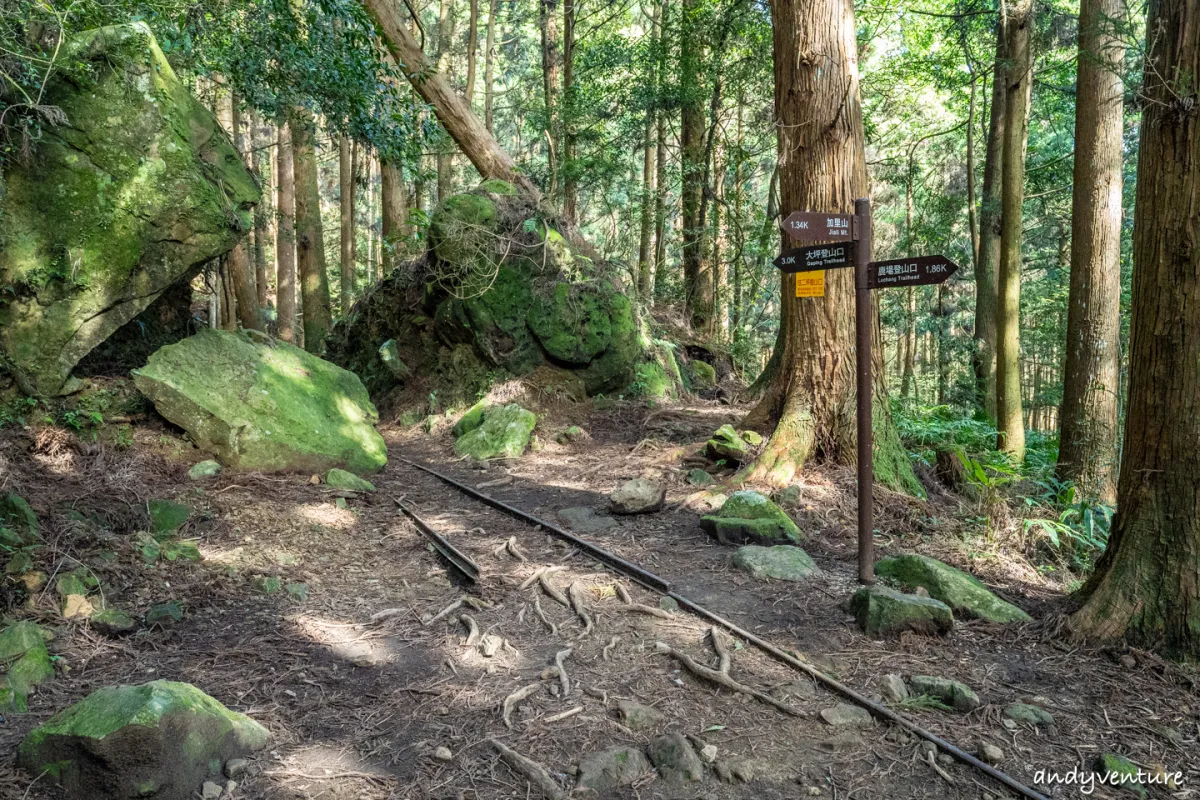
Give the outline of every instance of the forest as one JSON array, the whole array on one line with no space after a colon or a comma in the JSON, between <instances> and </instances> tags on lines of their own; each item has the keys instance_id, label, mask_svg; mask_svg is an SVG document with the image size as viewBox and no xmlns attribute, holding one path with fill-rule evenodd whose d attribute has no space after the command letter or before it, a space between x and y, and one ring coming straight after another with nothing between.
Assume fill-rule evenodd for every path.
<instances>
[{"instance_id":1,"label":"forest","mask_svg":"<svg viewBox=\"0 0 1200 800\"><path fill-rule=\"evenodd\" d=\"M0 798L47 800L383 800L387 798L945 798L1194 797L1200 776L1200 5L1190 0L118 0L0 0Z\"/></svg>"}]
</instances>

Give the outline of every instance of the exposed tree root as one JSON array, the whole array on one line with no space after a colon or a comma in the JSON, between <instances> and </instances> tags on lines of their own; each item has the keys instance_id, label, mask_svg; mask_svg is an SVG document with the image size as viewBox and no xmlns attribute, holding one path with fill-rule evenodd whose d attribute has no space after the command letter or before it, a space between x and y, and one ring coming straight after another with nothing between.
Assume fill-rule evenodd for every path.
<instances>
[{"instance_id":1,"label":"exposed tree root","mask_svg":"<svg viewBox=\"0 0 1200 800\"><path fill-rule=\"evenodd\" d=\"M551 777L545 768L537 762L522 755L495 739L490 739L489 742L513 770L524 777L533 785L537 787L548 800L566 800L567 794Z\"/></svg>"},{"instance_id":2,"label":"exposed tree root","mask_svg":"<svg viewBox=\"0 0 1200 800\"><path fill-rule=\"evenodd\" d=\"M574 648L568 648L557 653L554 660L555 666L557 668L561 686L561 697L565 698L570 695L571 689L570 679L564 665L564 660L572 654Z\"/></svg>"},{"instance_id":3,"label":"exposed tree root","mask_svg":"<svg viewBox=\"0 0 1200 800\"><path fill-rule=\"evenodd\" d=\"M607 645L602 649L602 656L603 660L608 661L610 652L620 641L620 636L613 636Z\"/></svg>"},{"instance_id":4,"label":"exposed tree root","mask_svg":"<svg viewBox=\"0 0 1200 800\"><path fill-rule=\"evenodd\" d=\"M424 618L422 621L422 626L428 626L444 618L465 605L476 610L483 610L492 608L492 604L469 595L463 595L455 601L439 612L431 617ZM371 621L376 621L373 616ZM385 612L378 612L381 614Z\"/></svg>"},{"instance_id":5,"label":"exposed tree root","mask_svg":"<svg viewBox=\"0 0 1200 800\"><path fill-rule=\"evenodd\" d=\"M511 556L519 561L524 562L528 561L527 557L519 548L516 542L516 537L512 536L503 544L493 550L493 554L497 556L506 552Z\"/></svg>"},{"instance_id":6,"label":"exposed tree root","mask_svg":"<svg viewBox=\"0 0 1200 800\"><path fill-rule=\"evenodd\" d=\"M476 485L476 489L481 489L502 486L510 484L514 481L511 476L505 476L496 479L480 483Z\"/></svg>"},{"instance_id":7,"label":"exposed tree root","mask_svg":"<svg viewBox=\"0 0 1200 800\"><path fill-rule=\"evenodd\" d=\"M511 716L513 710L517 704L533 695L542 687L542 683L539 682L519 688L507 696L504 700L501 707L502 715L502 720L506 727L511 728L513 727Z\"/></svg>"},{"instance_id":8,"label":"exposed tree root","mask_svg":"<svg viewBox=\"0 0 1200 800\"><path fill-rule=\"evenodd\" d=\"M938 765L932 751L926 751L926 761L938 775L944 779L949 784L954 785L955 783L954 779L944 770Z\"/></svg>"},{"instance_id":9,"label":"exposed tree root","mask_svg":"<svg viewBox=\"0 0 1200 800\"><path fill-rule=\"evenodd\" d=\"M581 686L581 690L588 696L600 700L603 704L607 705L608 696L606 691L587 686Z\"/></svg>"},{"instance_id":10,"label":"exposed tree root","mask_svg":"<svg viewBox=\"0 0 1200 800\"><path fill-rule=\"evenodd\" d=\"M640 613L664 619L671 619L672 615L668 612L660 608L648 606L643 604L635 603L626 589L621 583L617 582L615 586L616 593L623 605L623 610L633 612Z\"/></svg>"},{"instance_id":11,"label":"exposed tree root","mask_svg":"<svg viewBox=\"0 0 1200 800\"><path fill-rule=\"evenodd\" d=\"M719 658L719 669L715 670L698 663L689 656L672 648L663 642L656 642L656 651L675 657L690 673L736 692L747 694L792 716L806 716L801 712L796 710L765 693L740 683L729 676L730 659L723 632L714 626L710 631L710 637Z\"/></svg>"},{"instance_id":12,"label":"exposed tree root","mask_svg":"<svg viewBox=\"0 0 1200 800\"><path fill-rule=\"evenodd\" d=\"M469 614L461 614L458 620L468 627L468 634L464 643L467 647L473 647L478 643L480 635L480 630L476 621Z\"/></svg>"},{"instance_id":13,"label":"exposed tree root","mask_svg":"<svg viewBox=\"0 0 1200 800\"><path fill-rule=\"evenodd\" d=\"M583 712L583 706L578 706L548 717L547 717L541 721L546 724L557 722Z\"/></svg>"},{"instance_id":14,"label":"exposed tree root","mask_svg":"<svg viewBox=\"0 0 1200 800\"><path fill-rule=\"evenodd\" d=\"M594 623L591 617L588 613L584 599L585 589L577 582L573 582L568 589L568 593L570 597L571 605L583 624L584 629L579 638L583 638L591 634L594 627Z\"/></svg>"},{"instance_id":15,"label":"exposed tree root","mask_svg":"<svg viewBox=\"0 0 1200 800\"><path fill-rule=\"evenodd\" d=\"M564 594L550 583L546 572L539 577L539 583L543 591L550 597L563 606L569 608L571 607L571 603Z\"/></svg>"},{"instance_id":16,"label":"exposed tree root","mask_svg":"<svg viewBox=\"0 0 1200 800\"><path fill-rule=\"evenodd\" d=\"M546 574L566 569L565 565L541 566L519 586L519 590L524 591L540 580Z\"/></svg>"},{"instance_id":17,"label":"exposed tree root","mask_svg":"<svg viewBox=\"0 0 1200 800\"><path fill-rule=\"evenodd\" d=\"M557 636L558 632L557 625L549 620L545 614L540 604L540 597L535 593L533 603L535 612L544 625L546 625L550 632L551 636Z\"/></svg>"}]
</instances>

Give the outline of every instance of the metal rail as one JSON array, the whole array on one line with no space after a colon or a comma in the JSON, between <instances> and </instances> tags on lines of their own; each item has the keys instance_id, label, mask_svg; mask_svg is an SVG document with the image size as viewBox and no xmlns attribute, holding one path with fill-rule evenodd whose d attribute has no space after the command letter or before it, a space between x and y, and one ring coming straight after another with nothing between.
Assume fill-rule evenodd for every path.
<instances>
[{"instance_id":1,"label":"metal rail","mask_svg":"<svg viewBox=\"0 0 1200 800\"><path fill-rule=\"evenodd\" d=\"M435 531L419 516L399 499L393 500L401 511L410 518L419 531L427 537L442 556L472 583L478 582L480 575L480 568L471 558L454 547L443 537Z\"/></svg>"},{"instance_id":2,"label":"metal rail","mask_svg":"<svg viewBox=\"0 0 1200 800\"><path fill-rule=\"evenodd\" d=\"M599 561L614 568L649 588L673 599L683 608L716 624L753 645L783 664L806 674L841 696L865 708L876 717L896 724L913 734L933 743L957 760L977 770L1030 800L1050 800L1046 796L914 723L905 717L868 698L810 665L671 589L669 582L642 568L524 511L494 498L426 466L395 455L393 458L430 475L471 497L527 523L540 526L552 534L569 542Z\"/></svg>"}]
</instances>

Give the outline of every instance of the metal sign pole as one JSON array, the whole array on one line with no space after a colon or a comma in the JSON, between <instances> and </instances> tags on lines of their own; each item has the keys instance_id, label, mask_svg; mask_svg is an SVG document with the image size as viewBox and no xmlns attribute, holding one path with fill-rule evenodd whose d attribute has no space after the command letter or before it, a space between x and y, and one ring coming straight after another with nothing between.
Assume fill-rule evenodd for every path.
<instances>
[{"instance_id":1,"label":"metal sign pole","mask_svg":"<svg viewBox=\"0 0 1200 800\"><path fill-rule=\"evenodd\" d=\"M856 342L858 499L858 563L860 584L875 584L874 565L873 520L872 406L871 303L869 267L872 244L872 226L870 199L858 199L854 202L858 241L855 250L855 320Z\"/></svg>"}]
</instances>

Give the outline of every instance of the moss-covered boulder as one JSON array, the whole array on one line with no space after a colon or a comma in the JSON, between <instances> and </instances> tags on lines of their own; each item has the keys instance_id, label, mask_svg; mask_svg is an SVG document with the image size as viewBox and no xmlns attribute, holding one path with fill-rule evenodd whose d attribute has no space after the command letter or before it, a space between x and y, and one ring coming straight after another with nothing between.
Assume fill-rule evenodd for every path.
<instances>
[{"instance_id":1,"label":"moss-covered boulder","mask_svg":"<svg viewBox=\"0 0 1200 800\"><path fill-rule=\"evenodd\" d=\"M386 446L374 427L378 414L358 376L296 347L253 331L236 333L207 329L176 344L159 349L144 367L133 372L135 384L154 404L161 416L185 429L199 448L214 453L228 466L269 472L292 471L322 472L337 466L362 474L376 472L387 462Z\"/></svg>"},{"instance_id":2,"label":"moss-covered boulder","mask_svg":"<svg viewBox=\"0 0 1200 800\"><path fill-rule=\"evenodd\" d=\"M40 527L37 516L25 499L13 492L0 496L0 543L13 549L33 543L38 539Z\"/></svg>"},{"instance_id":3,"label":"moss-covered boulder","mask_svg":"<svg viewBox=\"0 0 1200 800\"><path fill-rule=\"evenodd\" d=\"M797 544L804 538L799 528L785 512L763 495L757 492L746 490L732 493L716 514L702 517L701 525L704 530L724 544L759 544L764 545Z\"/></svg>"},{"instance_id":4,"label":"moss-covered boulder","mask_svg":"<svg viewBox=\"0 0 1200 800\"><path fill-rule=\"evenodd\" d=\"M504 457L515 458L521 456L527 447L537 420L534 414L515 403L502 406L488 406L481 409L475 425L463 431L456 441L454 446L457 454L480 460Z\"/></svg>"},{"instance_id":5,"label":"moss-covered boulder","mask_svg":"<svg viewBox=\"0 0 1200 800\"><path fill-rule=\"evenodd\" d=\"M857 624L870 637L894 637L906 631L929 635L949 633L953 625L953 614L947 605L933 598L902 593L884 586L861 587L851 598L850 609L855 615Z\"/></svg>"},{"instance_id":6,"label":"moss-covered boulder","mask_svg":"<svg viewBox=\"0 0 1200 800\"><path fill-rule=\"evenodd\" d=\"M930 596L948 605L956 614L1002 623L1031 621L1031 617L1019 608L997 597L975 577L932 558L917 554L906 554L882 559L874 565L876 575L889 579L910 590L925 588Z\"/></svg>"},{"instance_id":7,"label":"moss-covered boulder","mask_svg":"<svg viewBox=\"0 0 1200 800\"><path fill-rule=\"evenodd\" d=\"M432 392L450 408L498 380L528 375L546 364L576 373L589 395L639 391L657 396L674 396L683 382L672 355L661 353L648 334L648 326L622 284L619 269L600 260L584 239L519 196L507 183L493 180L441 202L430 218L429 251L422 259L403 265L370 290L328 341L329 358L361 375L375 398L411 391L413 403L425 400ZM467 346L479 364L448 368L449 353ZM398 361L408 367L401 377L390 366Z\"/></svg>"},{"instance_id":8,"label":"moss-covered boulder","mask_svg":"<svg viewBox=\"0 0 1200 800\"><path fill-rule=\"evenodd\" d=\"M374 484L350 472L335 467L327 472L325 482L329 487L346 491L361 492L373 492L377 489Z\"/></svg>"},{"instance_id":9,"label":"moss-covered boulder","mask_svg":"<svg viewBox=\"0 0 1200 800\"><path fill-rule=\"evenodd\" d=\"M956 711L964 713L979 709L982 705L982 700L976 692L964 683L951 679L935 676L915 675L910 678L909 684L912 695L929 697Z\"/></svg>"},{"instance_id":10,"label":"moss-covered boulder","mask_svg":"<svg viewBox=\"0 0 1200 800\"><path fill-rule=\"evenodd\" d=\"M225 762L264 748L270 738L268 731L249 717L231 710L189 683L155 681L141 685L104 687L61 712L25 736L18 750L18 764L33 774L43 774L62 785L70 797L91 800L124 800L135 797L159 800L191 800L206 780L220 780Z\"/></svg>"},{"instance_id":11,"label":"moss-covered boulder","mask_svg":"<svg viewBox=\"0 0 1200 800\"><path fill-rule=\"evenodd\" d=\"M179 281L189 279L207 262L231 249L251 226L250 209L259 200L259 188L211 113L181 83L146 25L141 22L86 31L67 42L57 63L64 65L47 86L42 105L62 109L66 123L46 126L28 164L15 159L5 165L7 192L0 214L0 350L22 388L29 393L56 394L70 389L70 371L88 353Z\"/></svg>"}]
</instances>

